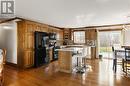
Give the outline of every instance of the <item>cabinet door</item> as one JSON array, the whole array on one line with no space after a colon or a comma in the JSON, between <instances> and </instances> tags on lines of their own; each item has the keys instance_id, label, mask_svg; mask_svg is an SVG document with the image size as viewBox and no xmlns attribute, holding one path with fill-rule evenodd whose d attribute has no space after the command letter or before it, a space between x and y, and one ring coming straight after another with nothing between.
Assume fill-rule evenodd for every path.
<instances>
[{"instance_id":1,"label":"cabinet door","mask_svg":"<svg viewBox=\"0 0 130 86\"><path fill-rule=\"evenodd\" d=\"M69 30L64 30L64 40L68 39L69 41L71 38L71 31Z\"/></svg>"},{"instance_id":2,"label":"cabinet door","mask_svg":"<svg viewBox=\"0 0 130 86\"><path fill-rule=\"evenodd\" d=\"M26 33L25 36L25 42L24 40L25 44L24 48L32 50L34 49L34 33Z\"/></svg>"},{"instance_id":3,"label":"cabinet door","mask_svg":"<svg viewBox=\"0 0 130 86\"><path fill-rule=\"evenodd\" d=\"M49 51L49 56L51 62L53 59L53 52L51 48Z\"/></svg>"},{"instance_id":4,"label":"cabinet door","mask_svg":"<svg viewBox=\"0 0 130 86\"><path fill-rule=\"evenodd\" d=\"M97 33L95 29L91 29L93 30L86 30L86 39L89 40L96 40L97 36Z\"/></svg>"},{"instance_id":5,"label":"cabinet door","mask_svg":"<svg viewBox=\"0 0 130 86\"><path fill-rule=\"evenodd\" d=\"M24 66L25 68L32 67L34 64L34 52L33 51L25 50L24 53L24 60L23 58L24 62Z\"/></svg>"}]
</instances>

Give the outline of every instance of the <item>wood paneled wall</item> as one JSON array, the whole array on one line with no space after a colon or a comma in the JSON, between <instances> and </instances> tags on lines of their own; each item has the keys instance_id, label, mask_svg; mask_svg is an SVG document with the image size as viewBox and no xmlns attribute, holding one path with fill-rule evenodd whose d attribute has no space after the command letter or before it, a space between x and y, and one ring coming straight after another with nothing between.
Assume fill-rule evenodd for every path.
<instances>
[{"instance_id":1,"label":"wood paneled wall","mask_svg":"<svg viewBox=\"0 0 130 86\"><path fill-rule=\"evenodd\" d=\"M18 52L18 66L21 68L26 68L33 67L34 63L34 33L35 31L48 32L48 33L51 32L55 32L61 36L59 36L61 41L62 39L63 41L63 30L61 30L57 28L53 27L43 24L27 20L21 20L23 21L18 21L17 23L18 29L17 28L18 35L17 33L18 37L18 40L17 38L18 44L18 50L17 48Z\"/></svg>"}]
</instances>

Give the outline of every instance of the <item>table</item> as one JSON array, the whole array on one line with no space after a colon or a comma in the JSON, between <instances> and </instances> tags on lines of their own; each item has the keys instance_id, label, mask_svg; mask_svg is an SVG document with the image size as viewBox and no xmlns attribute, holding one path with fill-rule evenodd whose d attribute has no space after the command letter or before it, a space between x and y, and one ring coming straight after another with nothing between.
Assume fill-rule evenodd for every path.
<instances>
[{"instance_id":1,"label":"table","mask_svg":"<svg viewBox=\"0 0 130 86\"><path fill-rule=\"evenodd\" d=\"M130 45L122 45L122 48L130 48Z\"/></svg>"}]
</instances>

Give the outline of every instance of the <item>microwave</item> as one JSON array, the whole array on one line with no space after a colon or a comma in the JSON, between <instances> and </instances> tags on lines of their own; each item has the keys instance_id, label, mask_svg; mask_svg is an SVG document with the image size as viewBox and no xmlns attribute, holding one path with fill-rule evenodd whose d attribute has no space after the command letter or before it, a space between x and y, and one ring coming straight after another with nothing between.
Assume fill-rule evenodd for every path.
<instances>
[{"instance_id":1,"label":"microwave","mask_svg":"<svg viewBox=\"0 0 130 86\"><path fill-rule=\"evenodd\" d=\"M56 40L56 33L49 33L49 39L52 40Z\"/></svg>"}]
</instances>

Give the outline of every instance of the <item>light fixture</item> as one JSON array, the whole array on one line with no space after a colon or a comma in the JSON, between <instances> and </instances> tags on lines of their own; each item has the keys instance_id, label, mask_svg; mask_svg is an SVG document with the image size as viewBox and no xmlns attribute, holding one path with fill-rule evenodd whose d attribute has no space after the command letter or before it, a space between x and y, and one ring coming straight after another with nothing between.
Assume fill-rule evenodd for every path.
<instances>
[{"instance_id":1,"label":"light fixture","mask_svg":"<svg viewBox=\"0 0 130 86\"><path fill-rule=\"evenodd\" d=\"M2 26L3 29L11 29L11 26Z\"/></svg>"}]
</instances>

